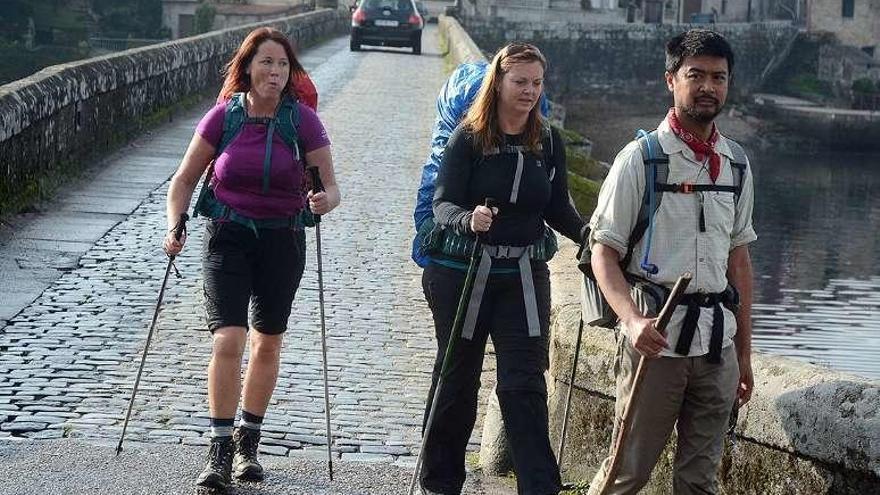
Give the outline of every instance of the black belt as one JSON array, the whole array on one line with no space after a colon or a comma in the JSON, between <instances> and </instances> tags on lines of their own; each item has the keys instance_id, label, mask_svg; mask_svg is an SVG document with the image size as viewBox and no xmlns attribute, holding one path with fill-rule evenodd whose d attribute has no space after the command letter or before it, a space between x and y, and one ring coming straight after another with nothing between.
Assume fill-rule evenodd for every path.
<instances>
[{"instance_id":1,"label":"black belt","mask_svg":"<svg viewBox=\"0 0 880 495\"><path fill-rule=\"evenodd\" d=\"M726 302L727 294L723 293L695 293L684 295L678 305L687 306L687 310L675 349L676 353L685 356L689 354L692 341L698 325L701 308L713 308L713 322L707 359L709 363L717 364L721 362L721 353L724 330L724 318L722 304Z\"/></svg>"}]
</instances>

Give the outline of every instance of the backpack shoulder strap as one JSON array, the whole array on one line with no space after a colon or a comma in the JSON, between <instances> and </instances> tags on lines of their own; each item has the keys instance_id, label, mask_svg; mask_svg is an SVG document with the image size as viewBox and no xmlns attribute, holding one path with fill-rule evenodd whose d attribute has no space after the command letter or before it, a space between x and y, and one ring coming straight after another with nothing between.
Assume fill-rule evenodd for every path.
<instances>
[{"instance_id":1,"label":"backpack shoulder strap","mask_svg":"<svg viewBox=\"0 0 880 495\"><path fill-rule=\"evenodd\" d=\"M743 186L743 182L748 162L746 153L745 152L741 145L730 139L726 138L733 157L731 163L733 175L734 197L735 203L738 203Z\"/></svg>"},{"instance_id":2,"label":"backpack shoulder strap","mask_svg":"<svg viewBox=\"0 0 880 495\"><path fill-rule=\"evenodd\" d=\"M214 158L208 165L199 195L196 201L193 212L193 218L197 217L201 214L206 214L204 210L211 186L211 182L214 172L214 161L235 138L243 129L246 118L246 110L245 106L244 93L235 93L226 104L220 141L215 150Z\"/></svg>"},{"instance_id":3,"label":"backpack shoulder strap","mask_svg":"<svg viewBox=\"0 0 880 495\"><path fill-rule=\"evenodd\" d=\"M276 128L284 141L294 153L295 158L301 161L301 148L299 144L298 133L298 129L300 120L298 102L289 96L285 96L282 100L281 104L276 115L277 122Z\"/></svg>"},{"instance_id":4,"label":"backpack shoulder strap","mask_svg":"<svg viewBox=\"0 0 880 495\"><path fill-rule=\"evenodd\" d=\"M244 125L246 119L245 94L240 92L233 95L227 103L224 116L223 129L220 142L216 150L215 156L219 156L223 151L237 136L241 131Z\"/></svg>"},{"instance_id":5,"label":"backpack shoulder strap","mask_svg":"<svg viewBox=\"0 0 880 495\"><path fill-rule=\"evenodd\" d=\"M648 133L640 131L637 139L640 149L645 169L645 186L636 222L627 244L627 252L621 263L624 268L630 263L635 245L641 240L649 226L654 213L659 207L664 193L658 188L658 184L666 184L668 180L669 166L669 156L664 153L659 141L657 131L655 130Z\"/></svg>"},{"instance_id":6,"label":"backpack shoulder strap","mask_svg":"<svg viewBox=\"0 0 880 495\"><path fill-rule=\"evenodd\" d=\"M550 183L555 177L556 170L555 164L554 142L552 128L545 120L543 127L543 139L542 152L544 161L548 169L547 171Z\"/></svg>"}]
</instances>

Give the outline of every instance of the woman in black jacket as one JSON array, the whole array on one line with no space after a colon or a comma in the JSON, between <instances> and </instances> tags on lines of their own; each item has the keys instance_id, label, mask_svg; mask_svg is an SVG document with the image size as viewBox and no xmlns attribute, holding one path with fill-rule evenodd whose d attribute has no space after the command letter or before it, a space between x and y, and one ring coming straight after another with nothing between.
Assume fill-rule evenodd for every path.
<instances>
[{"instance_id":1,"label":"woman in black jacket","mask_svg":"<svg viewBox=\"0 0 880 495\"><path fill-rule=\"evenodd\" d=\"M543 122L538 103L542 93L546 60L533 45L514 43L501 49L490 64L476 101L449 140L440 169L433 205L436 226L432 238L442 237L423 276L423 288L434 318L438 345L431 396L440 373L463 285L473 238L479 235L482 255L469 302L458 341L441 391L433 425L426 440L421 485L428 494L459 494L465 478L464 453L476 419L478 390L487 337L491 334L497 357L497 392L512 455L520 495L555 495L560 489L560 477L548 435L547 393L544 375L548 365L550 298L549 273L546 262L556 250L555 236L547 226L580 243L586 226L569 199L564 145L558 133ZM486 206L486 198L494 198L495 204Z\"/></svg>"}]
</instances>

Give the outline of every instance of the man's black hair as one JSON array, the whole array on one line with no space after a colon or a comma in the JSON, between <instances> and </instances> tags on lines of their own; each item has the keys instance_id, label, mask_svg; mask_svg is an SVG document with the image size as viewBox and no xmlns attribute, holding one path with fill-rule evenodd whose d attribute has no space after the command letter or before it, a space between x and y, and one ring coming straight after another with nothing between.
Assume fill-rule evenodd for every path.
<instances>
[{"instance_id":1,"label":"man's black hair","mask_svg":"<svg viewBox=\"0 0 880 495\"><path fill-rule=\"evenodd\" d=\"M672 38L666 43L666 71L672 74L676 73L687 57L705 56L724 57L728 63L728 74L732 76L734 64L734 55L731 46L723 36L713 31L702 29L691 29Z\"/></svg>"}]
</instances>

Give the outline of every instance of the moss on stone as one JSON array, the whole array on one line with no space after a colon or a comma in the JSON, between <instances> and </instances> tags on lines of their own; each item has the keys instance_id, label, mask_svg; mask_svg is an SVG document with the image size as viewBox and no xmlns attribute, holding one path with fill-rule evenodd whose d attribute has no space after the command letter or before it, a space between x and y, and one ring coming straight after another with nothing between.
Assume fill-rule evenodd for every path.
<instances>
[{"instance_id":1,"label":"moss on stone","mask_svg":"<svg viewBox=\"0 0 880 495\"><path fill-rule=\"evenodd\" d=\"M587 218L591 216L596 206L600 185L598 182L583 177L573 172L569 171L569 190L577 208L581 215Z\"/></svg>"},{"instance_id":2,"label":"moss on stone","mask_svg":"<svg viewBox=\"0 0 880 495\"><path fill-rule=\"evenodd\" d=\"M142 117L129 127L114 131L102 145L101 149L84 156L78 160L69 159L56 162L52 170L37 174L28 174L13 190L6 185L0 186L0 218L32 209L38 203L52 198L63 186L80 177L87 168L86 166L122 147L135 136L144 131L158 126L171 120L174 114L193 107L209 97L208 93L194 93L157 110L151 114Z\"/></svg>"}]
</instances>

